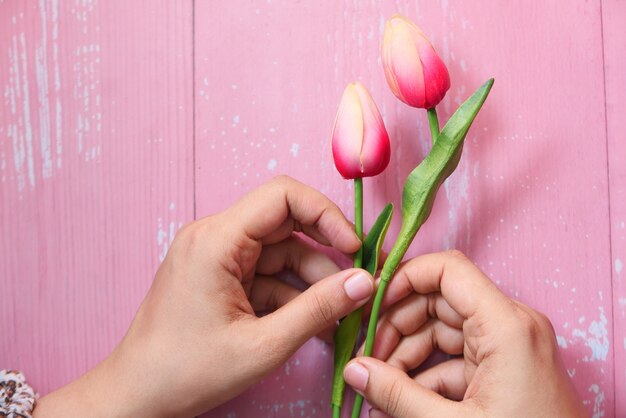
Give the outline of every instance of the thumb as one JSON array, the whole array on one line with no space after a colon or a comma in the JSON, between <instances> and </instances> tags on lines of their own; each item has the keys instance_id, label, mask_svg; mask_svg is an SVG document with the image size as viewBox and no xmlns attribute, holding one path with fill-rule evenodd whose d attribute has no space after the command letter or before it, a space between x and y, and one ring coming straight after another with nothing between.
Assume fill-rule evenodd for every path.
<instances>
[{"instance_id":1,"label":"thumb","mask_svg":"<svg viewBox=\"0 0 626 418\"><path fill-rule=\"evenodd\" d=\"M346 382L365 397L370 404L380 411L397 418L413 418L437 416L468 416L463 414L461 404L444 398L438 394L418 384L405 373L379 360L369 357L360 357L351 361L344 370L344 378Z\"/></svg>"},{"instance_id":2,"label":"thumb","mask_svg":"<svg viewBox=\"0 0 626 418\"><path fill-rule=\"evenodd\" d=\"M294 352L308 340L330 326L334 325L338 320L366 303L374 291L374 282L372 276L364 270L358 269L350 269L336 273L319 281L281 308L262 318L271 331L271 335L279 339L284 348L290 352Z\"/></svg>"}]
</instances>

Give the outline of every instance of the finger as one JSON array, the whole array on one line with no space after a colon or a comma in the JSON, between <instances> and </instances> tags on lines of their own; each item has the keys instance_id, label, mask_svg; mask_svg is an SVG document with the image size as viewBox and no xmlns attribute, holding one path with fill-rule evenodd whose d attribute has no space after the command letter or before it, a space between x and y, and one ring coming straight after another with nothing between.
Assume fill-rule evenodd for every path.
<instances>
[{"instance_id":1,"label":"finger","mask_svg":"<svg viewBox=\"0 0 626 418\"><path fill-rule=\"evenodd\" d=\"M415 376L414 380L423 386L449 399L455 400L459 401L463 399L468 386L465 376L464 362L464 358L456 358L439 364Z\"/></svg>"},{"instance_id":2,"label":"finger","mask_svg":"<svg viewBox=\"0 0 626 418\"><path fill-rule=\"evenodd\" d=\"M446 399L434 392L418 384L403 372L379 360L369 357L361 357L351 361L344 370L344 380L358 392L364 395L368 402L377 409L396 418L411 417L452 416L467 416L462 413L464 409L462 405Z\"/></svg>"},{"instance_id":3,"label":"finger","mask_svg":"<svg viewBox=\"0 0 626 418\"><path fill-rule=\"evenodd\" d=\"M373 408L369 410L369 418L394 418L389 415L377 409Z\"/></svg>"},{"instance_id":4,"label":"finger","mask_svg":"<svg viewBox=\"0 0 626 418\"><path fill-rule=\"evenodd\" d=\"M299 296L281 308L261 319L262 326L266 327L268 335L272 335L287 352L294 352L306 341L323 330L336 323L340 319L364 304L372 295L374 288L373 278L366 271L358 269L350 269L338 273L324 279L313 285Z\"/></svg>"},{"instance_id":5,"label":"finger","mask_svg":"<svg viewBox=\"0 0 626 418\"><path fill-rule=\"evenodd\" d=\"M428 320L428 316L426 299L421 295L413 294L397 303L394 308L381 317L377 326L376 336L372 353L372 357L384 360L391 354L404 335L410 335L418 329ZM358 355L362 355L364 347L363 344L358 351Z\"/></svg>"},{"instance_id":6,"label":"finger","mask_svg":"<svg viewBox=\"0 0 626 418\"><path fill-rule=\"evenodd\" d=\"M293 272L307 283L312 284L324 278L340 271L340 269L329 257L317 250L293 234L291 237L276 244L264 246L256 266L256 273L264 275L273 275L286 269Z\"/></svg>"},{"instance_id":7,"label":"finger","mask_svg":"<svg viewBox=\"0 0 626 418\"><path fill-rule=\"evenodd\" d=\"M407 372L416 368L424 362L435 350L439 349L445 353L455 355L462 354L465 342L462 330L453 328L438 320L434 319L430 319L426 324L413 334L402 338L387 360L388 364L401 370Z\"/></svg>"},{"instance_id":8,"label":"finger","mask_svg":"<svg viewBox=\"0 0 626 418\"><path fill-rule=\"evenodd\" d=\"M464 318L468 318L474 315L479 310L496 318L505 316L511 312L512 308L508 298L468 259L462 254L456 251L449 251L416 257L402 265L394 276L389 285L385 297L385 303L389 305L405 297L412 292L423 294L435 292L440 292L451 308Z\"/></svg>"},{"instance_id":9,"label":"finger","mask_svg":"<svg viewBox=\"0 0 626 418\"><path fill-rule=\"evenodd\" d=\"M360 242L353 229L352 225L345 217L337 206L325 196L314 189L285 176L281 176L268 183L252 191L226 211L234 218L239 220L237 227L242 229L247 236L254 240L261 240L266 244L271 244L279 242L290 236L292 232L301 230L315 240L323 244L330 244L344 253L353 253L359 248Z\"/></svg>"},{"instance_id":10,"label":"finger","mask_svg":"<svg viewBox=\"0 0 626 418\"><path fill-rule=\"evenodd\" d=\"M387 361L389 356L400 341L402 337L412 335L427 322L429 318L437 318L452 327L462 329L463 318L450 307L440 293L433 293L423 295L413 293L392 306L379 321L372 357ZM358 353L362 353L362 346Z\"/></svg>"},{"instance_id":11,"label":"finger","mask_svg":"<svg viewBox=\"0 0 626 418\"><path fill-rule=\"evenodd\" d=\"M288 284L274 277L262 276L257 276L253 283L250 295L250 302L255 312L272 311L278 309L297 297L302 293ZM332 342L336 327L334 324L320 331L317 337L327 342Z\"/></svg>"},{"instance_id":12,"label":"finger","mask_svg":"<svg viewBox=\"0 0 626 418\"><path fill-rule=\"evenodd\" d=\"M253 282L250 294L250 302L255 312L276 310L289 302L299 296L301 292L293 287L284 282L273 277L263 276L257 276Z\"/></svg>"}]
</instances>

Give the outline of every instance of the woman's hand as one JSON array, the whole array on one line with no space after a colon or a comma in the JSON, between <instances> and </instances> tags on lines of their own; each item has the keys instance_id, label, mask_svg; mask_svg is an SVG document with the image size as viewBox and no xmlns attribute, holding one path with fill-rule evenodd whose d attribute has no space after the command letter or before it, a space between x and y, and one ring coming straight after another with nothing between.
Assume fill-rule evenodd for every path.
<instances>
[{"instance_id":1,"label":"woman's hand","mask_svg":"<svg viewBox=\"0 0 626 418\"><path fill-rule=\"evenodd\" d=\"M373 355L379 359L361 357L350 362L343 373L346 381L375 407L370 413L370 417L544 417L583 417L587 414L562 365L553 329L547 317L506 296L469 260L457 251L418 257L402 265L389 285L385 300L387 306L394 304L380 321ZM411 378L407 373L421 364L436 348L448 354L464 356L441 363Z\"/></svg>"},{"instance_id":2,"label":"woman's hand","mask_svg":"<svg viewBox=\"0 0 626 418\"><path fill-rule=\"evenodd\" d=\"M363 270L353 269L342 271L327 257L314 250L295 233L301 232L320 243L331 246L344 253L354 253L361 245L351 225L336 206L322 194L289 178L280 177L250 193L226 211L192 223L178 233L124 340L103 363L77 381L43 398L35 410L35 416L148 417L195 416L239 394L281 365L308 339L333 327L338 319L366 303L374 289L373 278ZM302 293L272 276L285 269L290 269L312 286ZM260 319L254 311L273 311Z\"/></svg>"}]
</instances>

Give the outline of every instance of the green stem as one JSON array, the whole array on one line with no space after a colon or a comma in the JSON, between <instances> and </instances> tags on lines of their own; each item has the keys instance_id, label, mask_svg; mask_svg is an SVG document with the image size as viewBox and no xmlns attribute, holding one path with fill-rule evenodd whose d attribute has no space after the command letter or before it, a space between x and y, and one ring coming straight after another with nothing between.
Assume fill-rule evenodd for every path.
<instances>
[{"instance_id":1,"label":"green stem","mask_svg":"<svg viewBox=\"0 0 626 418\"><path fill-rule=\"evenodd\" d=\"M363 242L363 178L355 178L354 181L355 198L354 202L355 212L355 230L358 237L361 242ZM363 261L363 249L362 244L355 256L354 261L354 268L361 268Z\"/></svg>"},{"instance_id":2,"label":"green stem","mask_svg":"<svg viewBox=\"0 0 626 418\"><path fill-rule=\"evenodd\" d=\"M389 282L389 278L383 278L382 276L375 296L369 321L363 356L371 356L373 349L375 338L378 318L386 288ZM353 409L351 417L354 418L359 418L363 401L363 395L357 394L355 398Z\"/></svg>"},{"instance_id":3,"label":"green stem","mask_svg":"<svg viewBox=\"0 0 626 418\"><path fill-rule=\"evenodd\" d=\"M341 416L341 406L335 405L333 405L333 418L340 418Z\"/></svg>"},{"instance_id":4,"label":"green stem","mask_svg":"<svg viewBox=\"0 0 626 418\"><path fill-rule=\"evenodd\" d=\"M432 141L433 145L437 140L440 132L439 127L439 123L436 108L434 107L427 110L427 112L430 128Z\"/></svg>"},{"instance_id":5,"label":"green stem","mask_svg":"<svg viewBox=\"0 0 626 418\"><path fill-rule=\"evenodd\" d=\"M355 196L354 200L355 216L355 231L362 244L363 242L363 182L362 178L354 178L354 188ZM354 258L354 268L363 268L363 245L361 245ZM337 405L333 403L333 418L340 418L341 414L341 405ZM359 318L358 322L360 327L360 318L362 314L362 308L350 314L351 315L355 315ZM344 318L344 320L352 318L351 316L348 318Z\"/></svg>"}]
</instances>

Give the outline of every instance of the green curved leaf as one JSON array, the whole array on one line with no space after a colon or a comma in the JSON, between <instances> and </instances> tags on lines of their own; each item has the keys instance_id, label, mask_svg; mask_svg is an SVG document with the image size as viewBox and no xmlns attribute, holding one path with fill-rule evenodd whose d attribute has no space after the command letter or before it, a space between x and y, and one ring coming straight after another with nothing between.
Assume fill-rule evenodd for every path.
<instances>
[{"instance_id":1,"label":"green curved leaf","mask_svg":"<svg viewBox=\"0 0 626 418\"><path fill-rule=\"evenodd\" d=\"M335 365L331 403L333 405L341 406L342 405L345 382L343 378L343 369L350 359L355 345L362 318L363 309L359 308L344 318L341 322L335 334L334 365ZM370 274L375 275L378 268L379 257L382 246L393 215L393 204L388 204L380 214L363 242L363 266Z\"/></svg>"},{"instance_id":2,"label":"green curved leaf","mask_svg":"<svg viewBox=\"0 0 626 418\"><path fill-rule=\"evenodd\" d=\"M450 118L439 135L431 150L424 160L411 172L407 179L403 190L402 207L402 226L398 237L383 267L380 279L388 281L396 270L417 232L429 216L438 190L442 183L456 168L461 156L464 140L476 116L491 90L494 80L490 79L485 83L468 99L464 102Z\"/></svg>"}]
</instances>

